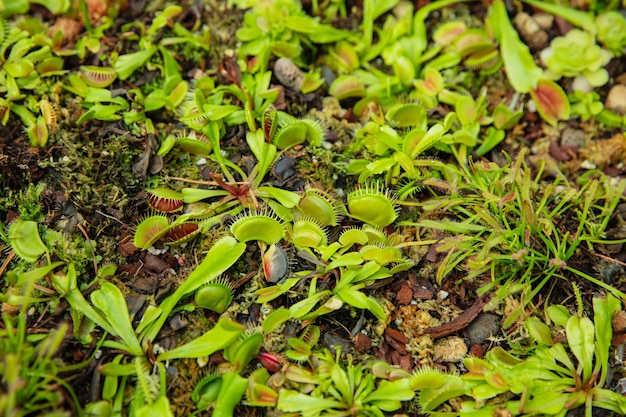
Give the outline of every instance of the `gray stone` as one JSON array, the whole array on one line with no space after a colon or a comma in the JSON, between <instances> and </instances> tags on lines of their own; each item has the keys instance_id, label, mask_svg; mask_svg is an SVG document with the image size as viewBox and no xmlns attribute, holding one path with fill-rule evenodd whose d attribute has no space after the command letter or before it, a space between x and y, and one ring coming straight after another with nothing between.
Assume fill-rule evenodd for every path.
<instances>
[{"instance_id":1,"label":"gray stone","mask_svg":"<svg viewBox=\"0 0 626 417\"><path fill-rule=\"evenodd\" d=\"M581 130L568 127L563 130L561 136L561 140L560 142L561 146L568 146L581 148L585 146L585 133Z\"/></svg>"},{"instance_id":2,"label":"gray stone","mask_svg":"<svg viewBox=\"0 0 626 417\"><path fill-rule=\"evenodd\" d=\"M469 340L472 345L484 343L489 337L498 336L501 332L501 317L498 315L490 313L481 313L467 328Z\"/></svg>"},{"instance_id":3,"label":"gray stone","mask_svg":"<svg viewBox=\"0 0 626 417\"><path fill-rule=\"evenodd\" d=\"M290 58L280 58L275 62L274 69L274 74L279 81L286 87L299 91L304 81L304 74L296 64Z\"/></svg>"}]
</instances>

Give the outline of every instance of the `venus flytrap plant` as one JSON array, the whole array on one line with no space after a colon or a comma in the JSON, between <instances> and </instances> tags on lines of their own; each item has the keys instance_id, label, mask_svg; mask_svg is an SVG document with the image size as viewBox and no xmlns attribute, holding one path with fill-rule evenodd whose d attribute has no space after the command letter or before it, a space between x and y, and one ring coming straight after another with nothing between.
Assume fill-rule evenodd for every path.
<instances>
[{"instance_id":1,"label":"venus flytrap plant","mask_svg":"<svg viewBox=\"0 0 626 417\"><path fill-rule=\"evenodd\" d=\"M216 136L211 136L216 139L211 141L212 159L219 164L223 175L211 172L212 181L206 183L219 189L184 188L179 195L175 192L162 189L154 190L150 201L155 200L152 207L160 211L166 211L175 204L176 210L180 209L184 203L190 204L205 200L212 202L196 212L181 215L171 222L168 218L162 215L150 216L142 221L135 234L135 246L146 249L160 239L173 244L186 241L195 234L207 229L219 221L217 216L226 214L237 215L244 208L247 214L241 214L231 226L231 231L236 238L242 241L261 240L269 244L277 243L284 235L284 228L278 219L293 220L292 210L300 201L300 196L296 193L267 185L261 183L280 156L276 146L266 141L266 132L261 128L246 135L247 142L258 163L247 173L222 155L219 141ZM194 144L191 138L185 138L182 146L202 151L205 142ZM312 122L304 125L306 129L314 130ZM184 178L169 178L174 180L189 181ZM163 151L176 143L168 143ZM236 181L235 176L241 177L242 181ZM268 132L273 130L266 125Z\"/></svg>"},{"instance_id":2,"label":"venus flytrap plant","mask_svg":"<svg viewBox=\"0 0 626 417\"><path fill-rule=\"evenodd\" d=\"M245 327L227 318L219 319L215 325L201 336L188 343L154 355L151 349L151 343L157 336L168 317L180 300L195 293L203 306L210 306L214 309L222 309L223 301L215 298L223 295L219 292L208 293L207 289L212 284L219 284L218 276L235 262L242 253L245 245L230 237L225 237L215 243L203 261L177 290L157 306L149 306L138 326L134 328L128 313L126 302L117 286L104 280L100 281L100 288L91 294L91 303L84 298L77 287L75 270L71 264L63 271L59 271L52 275L53 286L68 302L72 309L118 339L107 339L100 344L104 348L115 349L127 353L116 360L101 366L100 371L106 378L113 390L104 391L103 396L109 399L116 398L115 403L120 405L130 376L136 376L135 394L131 407L137 413L165 416L171 415L165 391L166 386L164 362L179 358L196 358L209 355L230 346L240 338L236 349L232 348L226 355L239 371L258 351L258 336L247 336L241 339ZM238 402L225 394L230 400L222 400L222 407ZM155 364L154 370L150 371L150 359ZM256 342L248 341L255 337ZM233 375L224 379L233 379Z\"/></svg>"},{"instance_id":3,"label":"venus flytrap plant","mask_svg":"<svg viewBox=\"0 0 626 417\"><path fill-rule=\"evenodd\" d=\"M350 36L350 32L343 31L321 23L316 19L305 14L297 3L291 0L273 0L269 2L253 2L253 8L244 15L244 26L237 31L236 36L243 43L239 50L242 63L241 67L251 73L267 71L269 60L274 56L283 57L294 59L296 63L303 64L300 60L302 49L302 43L326 44L340 40Z\"/></svg>"},{"instance_id":4,"label":"venus flytrap plant","mask_svg":"<svg viewBox=\"0 0 626 417\"><path fill-rule=\"evenodd\" d=\"M379 319L384 319L385 311L381 304L373 297L366 295L363 291L369 285L377 280L387 278L396 273L410 269L413 265L412 261L404 257L400 249L401 239L395 235L387 236L380 228L366 223L360 228L352 228L345 231L336 241L325 244L312 245L301 248L299 255L315 264L318 268L312 271L291 271L289 277L285 279L287 272L273 274L281 267L287 267L289 260L283 250L273 245L263 256L263 263L266 279L270 282L278 282L278 284L259 289L255 293L258 297L257 302L266 303L284 294L289 294L302 277L312 277L307 297L286 308L278 309L266 318L267 331L271 331L281 324L291 319L306 321L313 320L320 316L334 312L346 304L352 307L368 310ZM318 278L330 274L338 277L330 290L318 291ZM391 202L387 201L391 206L384 208L380 206L379 211L389 211L389 216L395 218L396 214ZM381 219L379 215L372 214L367 219L374 223ZM371 195L366 195L364 205L372 207ZM387 198L381 194L379 198ZM280 259L275 258L280 255Z\"/></svg>"},{"instance_id":5,"label":"venus flytrap plant","mask_svg":"<svg viewBox=\"0 0 626 417\"><path fill-rule=\"evenodd\" d=\"M31 4L36 4L47 8L52 14L57 15L65 13L69 10L72 3L68 0L46 1L42 0L6 0L0 7L0 13L7 17L16 14L24 14L28 12Z\"/></svg>"},{"instance_id":6,"label":"venus flytrap plant","mask_svg":"<svg viewBox=\"0 0 626 417\"><path fill-rule=\"evenodd\" d=\"M452 415L467 416L507 412L522 416L537 415L565 415L568 411L583 407L587 416L592 416L594 407L610 410L616 413L624 413L626 402L623 397L606 387L612 332L611 320L615 312L621 309L619 300L611 295L593 298L594 321L578 314L572 315L562 305L553 305L548 308L550 318L565 330L567 343L556 343L553 335L553 331L538 318L532 317L526 320L525 325L532 341L525 344L519 357L511 354L499 347L490 350L483 359L469 357L463 360L467 373L460 376L441 373L433 369L421 369L410 378L410 386L418 392L418 400L423 412L438 416ZM455 411L451 412L437 411L439 407L448 401Z\"/></svg>"},{"instance_id":7,"label":"venus flytrap plant","mask_svg":"<svg viewBox=\"0 0 626 417\"><path fill-rule=\"evenodd\" d=\"M56 126L56 112L47 99L47 92L51 89L50 85L52 77L64 74L63 67L63 61L52 51L53 41L37 31L38 27L31 27L24 23L24 29L18 25L13 25L5 31L5 23L3 19L0 42L0 121L3 125L7 124L11 113L19 118L32 146L44 146L47 142L50 134Z\"/></svg>"},{"instance_id":8,"label":"venus flytrap plant","mask_svg":"<svg viewBox=\"0 0 626 417\"><path fill-rule=\"evenodd\" d=\"M335 357L327 350L311 355L312 370L304 374L293 365L285 371L286 380L296 386L292 388L283 388L278 392L277 409L284 412L296 412L304 416L339 416L348 413L370 416L383 416L385 412L391 412L401 408L402 402L412 400L414 393L409 384L409 380L405 375L392 380L385 376L375 375L372 370L377 367L377 363L369 362L365 365L355 364L348 358L349 363L345 366L341 365L339 348ZM313 384L313 390L309 392L303 392L305 387Z\"/></svg>"},{"instance_id":9,"label":"venus flytrap plant","mask_svg":"<svg viewBox=\"0 0 626 417\"><path fill-rule=\"evenodd\" d=\"M437 122L428 127L425 108L417 104L406 104L391 108L387 113L385 120L372 120L357 132L357 140L354 145L357 150L364 148L378 158L371 162L366 159L352 160L348 167L348 173L360 173L358 182L362 182L375 175L385 174L385 181L387 185L394 184L404 177L411 179L422 179L424 174L419 168L421 163L418 158L431 147L435 146L444 136L451 124L453 113L441 123ZM404 132L396 130L393 126L408 129Z\"/></svg>"}]
</instances>

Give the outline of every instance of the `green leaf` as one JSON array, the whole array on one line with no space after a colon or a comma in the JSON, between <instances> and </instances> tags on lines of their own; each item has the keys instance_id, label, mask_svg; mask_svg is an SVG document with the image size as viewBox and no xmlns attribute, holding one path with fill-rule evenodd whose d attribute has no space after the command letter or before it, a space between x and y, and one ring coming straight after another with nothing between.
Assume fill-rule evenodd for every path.
<instances>
[{"instance_id":1,"label":"green leaf","mask_svg":"<svg viewBox=\"0 0 626 417\"><path fill-rule=\"evenodd\" d=\"M143 351L135 334L132 326L126 302L120 289L115 285L107 281L102 281L99 290L95 291L91 294L91 299L94 305L109 323L115 332L114 335L119 336L127 347L130 353L136 356L143 356Z\"/></svg>"},{"instance_id":2,"label":"green leaf","mask_svg":"<svg viewBox=\"0 0 626 417\"><path fill-rule=\"evenodd\" d=\"M55 15L59 15L68 11L72 3L68 0L30 0L30 3L38 4L47 8L51 13Z\"/></svg>"},{"instance_id":3,"label":"green leaf","mask_svg":"<svg viewBox=\"0 0 626 417\"><path fill-rule=\"evenodd\" d=\"M518 34L513 27L510 21L503 0L495 0L490 7L489 21L496 30L496 38L499 34L500 49L508 80L516 91L523 93L528 93L536 87L539 80L543 75L543 71L536 65L528 47L520 39Z\"/></svg>"},{"instance_id":4,"label":"green leaf","mask_svg":"<svg viewBox=\"0 0 626 417\"><path fill-rule=\"evenodd\" d=\"M291 314L289 310L285 307L281 307L269 313L263 321L262 327L263 333L270 333L278 328L282 324L291 318Z\"/></svg>"},{"instance_id":5,"label":"green leaf","mask_svg":"<svg viewBox=\"0 0 626 417\"><path fill-rule=\"evenodd\" d=\"M170 404L168 398L164 396L159 396L159 398L151 404L147 404L137 409L136 413L136 417L174 417L174 415L170 408Z\"/></svg>"},{"instance_id":6,"label":"green leaf","mask_svg":"<svg viewBox=\"0 0 626 417\"><path fill-rule=\"evenodd\" d=\"M281 411L292 412L300 412L304 415L309 415L313 416L318 415L325 411L328 412L334 409L340 409L345 406L341 402L334 400L324 398L314 397L292 390L280 389L277 405L277 409Z\"/></svg>"},{"instance_id":7,"label":"green leaf","mask_svg":"<svg viewBox=\"0 0 626 417\"><path fill-rule=\"evenodd\" d=\"M59 266L65 263L61 261L58 261L45 266L29 270L25 272L17 274L17 278L15 283L10 284L22 287L21 286L29 282L36 282L45 277L48 273L52 271Z\"/></svg>"},{"instance_id":8,"label":"green leaf","mask_svg":"<svg viewBox=\"0 0 626 417\"><path fill-rule=\"evenodd\" d=\"M530 334L538 343L546 345L552 345L553 343L551 331L549 327L536 317L531 317L526 320L526 326Z\"/></svg>"},{"instance_id":9,"label":"green leaf","mask_svg":"<svg viewBox=\"0 0 626 417\"><path fill-rule=\"evenodd\" d=\"M226 318L220 318L213 328L191 342L160 354L157 359L159 361L184 358L198 358L204 356L208 356L226 347L242 335L245 330L245 326Z\"/></svg>"},{"instance_id":10,"label":"green leaf","mask_svg":"<svg viewBox=\"0 0 626 417\"><path fill-rule=\"evenodd\" d=\"M279 203L288 208L293 208L298 204L300 200L300 196L296 193L278 188L269 186L261 186L256 189L259 193L259 196L264 197L262 194L266 194L277 200Z\"/></svg>"},{"instance_id":11,"label":"green leaf","mask_svg":"<svg viewBox=\"0 0 626 417\"><path fill-rule=\"evenodd\" d=\"M424 135L416 144L411 151L410 157L414 159L439 141L445 132L443 125L439 124L433 124Z\"/></svg>"},{"instance_id":12,"label":"green leaf","mask_svg":"<svg viewBox=\"0 0 626 417\"><path fill-rule=\"evenodd\" d=\"M246 246L245 243L238 242L233 237L225 236L216 242L206 255L204 259L189 276L183 284L179 286L175 292L164 300L160 305L161 313L159 317L155 319L142 335L142 340L154 340L173 309L180 300L200 287L200 286L213 280L232 265L241 255L244 251Z\"/></svg>"},{"instance_id":13,"label":"green leaf","mask_svg":"<svg viewBox=\"0 0 626 417\"><path fill-rule=\"evenodd\" d=\"M594 339L595 334L593 322L587 317L572 316L568 321L566 327L566 332L569 348L577 359L580 367L582 366L583 371L582 376L585 383L592 375L594 352L595 348Z\"/></svg>"},{"instance_id":14,"label":"green leaf","mask_svg":"<svg viewBox=\"0 0 626 417\"><path fill-rule=\"evenodd\" d=\"M612 320L616 311L621 311L621 304L619 300L611 294L608 294L604 297L594 297L593 302L595 329L596 347L596 366L599 366L601 370L601 375L597 385L602 387L606 381L609 359L609 353L613 333Z\"/></svg>"},{"instance_id":15,"label":"green leaf","mask_svg":"<svg viewBox=\"0 0 626 417\"><path fill-rule=\"evenodd\" d=\"M133 72L145 64L157 50L157 46L152 45L147 49L136 52L119 56L113 65L114 68L117 72L120 80L124 80L131 76Z\"/></svg>"},{"instance_id":16,"label":"green leaf","mask_svg":"<svg viewBox=\"0 0 626 417\"><path fill-rule=\"evenodd\" d=\"M492 126L490 126L487 130L485 137L483 138L483 142L477 150L476 148L476 153L478 156L482 156L491 150L501 142L505 137L505 132ZM522 114L520 111L520 115Z\"/></svg>"},{"instance_id":17,"label":"green leaf","mask_svg":"<svg viewBox=\"0 0 626 417\"><path fill-rule=\"evenodd\" d=\"M289 309L290 314L292 318L299 318L305 315L310 312L313 307L322 299L330 294L330 290L326 290L318 292L314 295L308 297L303 300L296 303L292 305Z\"/></svg>"},{"instance_id":18,"label":"green leaf","mask_svg":"<svg viewBox=\"0 0 626 417\"><path fill-rule=\"evenodd\" d=\"M240 402L248 384L248 379L242 377L238 374L234 372L230 372L222 377L222 382L219 393L217 397L211 417L231 417L235 415L234 412L235 406Z\"/></svg>"},{"instance_id":19,"label":"green leaf","mask_svg":"<svg viewBox=\"0 0 626 417\"><path fill-rule=\"evenodd\" d=\"M6 72L9 75L15 78L24 78L28 77L31 72L35 70L34 64L29 60L24 59L17 62L6 62L2 67Z\"/></svg>"},{"instance_id":20,"label":"green leaf","mask_svg":"<svg viewBox=\"0 0 626 417\"><path fill-rule=\"evenodd\" d=\"M556 415L565 411L566 410L565 406L568 399L568 394L560 392L542 392L540 396L533 397L524 403L523 408L524 415Z\"/></svg>"},{"instance_id":21,"label":"green leaf","mask_svg":"<svg viewBox=\"0 0 626 417\"><path fill-rule=\"evenodd\" d=\"M391 412L401 407L400 401L408 401L412 399L415 394L411 387L409 379L404 378L393 381L382 380L379 384L376 390L363 399L363 403L372 403L379 406L384 411Z\"/></svg>"},{"instance_id":22,"label":"green leaf","mask_svg":"<svg viewBox=\"0 0 626 417\"><path fill-rule=\"evenodd\" d=\"M336 295L340 297L344 302L354 307L362 309L366 309L373 313L378 319L384 320L386 316L384 310L380 304L357 289L360 286L354 286L349 288L345 288L337 292Z\"/></svg>"},{"instance_id":23,"label":"green leaf","mask_svg":"<svg viewBox=\"0 0 626 417\"><path fill-rule=\"evenodd\" d=\"M577 372L574 365L563 345L559 343L552 345L548 350L549 356L563 365L572 373ZM555 364L551 366L553 368L562 366ZM544 363L542 363L544 367L549 367ZM536 356L539 357L538 353Z\"/></svg>"},{"instance_id":24,"label":"green leaf","mask_svg":"<svg viewBox=\"0 0 626 417\"><path fill-rule=\"evenodd\" d=\"M296 32L308 34L311 40L316 43L329 43L338 41L352 35L352 32L345 31L337 29L329 25L321 24L309 16L287 16L284 20L285 26Z\"/></svg>"},{"instance_id":25,"label":"green leaf","mask_svg":"<svg viewBox=\"0 0 626 417\"><path fill-rule=\"evenodd\" d=\"M11 247L17 255L28 262L35 262L42 255L46 252L46 247L41 239L39 235L38 226L37 222L18 218L11 223L8 232L8 237Z\"/></svg>"},{"instance_id":26,"label":"green leaf","mask_svg":"<svg viewBox=\"0 0 626 417\"><path fill-rule=\"evenodd\" d=\"M571 315L565 306L553 304L547 308L547 313L550 319L557 324L563 327L565 327Z\"/></svg>"},{"instance_id":27,"label":"green leaf","mask_svg":"<svg viewBox=\"0 0 626 417\"><path fill-rule=\"evenodd\" d=\"M357 252L350 252L340 256L326 266L326 270L329 271L336 268L345 266L349 266L360 265L363 261L362 256Z\"/></svg>"},{"instance_id":28,"label":"green leaf","mask_svg":"<svg viewBox=\"0 0 626 417\"><path fill-rule=\"evenodd\" d=\"M287 350L285 354L288 358L294 361L303 362L309 359L311 352L311 346L305 342L300 339L296 338L291 338L288 340L288 344L291 349Z\"/></svg>"},{"instance_id":29,"label":"green leaf","mask_svg":"<svg viewBox=\"0 0 626 417\"><path fill-rule=\"evenodd\" d=\"M210 190L195 188L183 188L181 191L183 198L183 202L188 203L192 203L200 201L206 199L216 197L223 197L229 195L228 191L219 189L220 190Z\"/></svg>"}]
</instances>

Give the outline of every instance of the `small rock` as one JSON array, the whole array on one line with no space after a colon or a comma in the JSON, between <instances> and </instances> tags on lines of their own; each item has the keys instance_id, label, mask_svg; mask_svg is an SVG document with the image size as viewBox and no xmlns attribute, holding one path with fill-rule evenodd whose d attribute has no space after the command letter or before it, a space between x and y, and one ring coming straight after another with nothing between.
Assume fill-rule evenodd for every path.
<instances>
[{"instance_id":1,"label":"small rock","mask_svg":"<svg viewBox=\"0 0 626 417\"><path fill-rule=\"evenodd\" d=\"M513 23L519 31L521 36L528 44L532 49L542 49L546 47L548 42L548 35L544 29L540 26L534 18L524 12L520 12L515 17Z\"/></svg>"},{"instance_id":2,"label":"small rock","mask_svg":"<svg viewBox=\"0 0 626 417\"><path fill-rule=\"evenodd\" d=\"M581 161L580 168L590 170L596 169L597 167L597 165L592 162L588 160Z\"/></svg>"},{"instance_id":3,"label":"small rock","mask_svg":"<svg viewBox=\"0 0 626 417\"><path fill-rule=\"evenodd\" d=\"M453 363L461 361L466 355L468 351L467 346L462 338L458 336L452 336L440 339L439 339L434 342L433 351L433 360L436 362L440 362Z\"/></svg>"},{"instance_id":4,"label":"small rock","mask_svg":"<svg viewBox=\"0 0 626 417\"><path fill-rule=\"evenodd\" d=\"M554 23L554 16L550 14L546 13L535 13L532 17L542 29L547 30L553 29L552 28Z\"/></svg>"},{"instance_id":5,"label":"small rock","mask_svg":"<svg viewBox=\"0 0 626 417\"><path fill-rule=\"evenodd\" d=\"M280 58L275 62L274 69L274 74L276 77L284 86L294 90L299 91L304 81L304 75L298 66L289 58Z\"/></svg>"},{"instance_id":6,"label":"small rock","mask_svg":"<svg viewBox=\"0 0 626 417\"><path fill-rule=\"evenodd\" d=\"M561 138L560 142L561 146L566 147L576 147L581 148L585 146L585 134L583 130L566 127L561 134Z\"/></svg>"},{"instance_id":7,"label":"small rock","mask_svg":"<svg viewBox=\"0 0 626 417\"><path fill-rule=\"evenodd\" d=\"M606 108L622 115L626 114L626 85L620 84L615 84L609 92L605 102L605 108Z\"/></svg>"},{"instance_id":8,"label":"small rock","mask_svg":"<svg viewBox=\"0 0 626 417\"><path fill-rule=\"evenodd\" d=\"M501 317L495 314L487 313L481 313L467 328L469 341L472 345L477 344L482 344L490 337L500 334L501 330Z\"/></svg>"},{"instance_id":9,"label":"small rock","mask_svg":"<svg viewBox=\"0 0 626 417\"><path fill-rule=\"evenodd\" d=\"M617 393L621 395L622 395L626 394L626 378L621 378L618 382L616 388Z\"/></svg>"}]
</instances>

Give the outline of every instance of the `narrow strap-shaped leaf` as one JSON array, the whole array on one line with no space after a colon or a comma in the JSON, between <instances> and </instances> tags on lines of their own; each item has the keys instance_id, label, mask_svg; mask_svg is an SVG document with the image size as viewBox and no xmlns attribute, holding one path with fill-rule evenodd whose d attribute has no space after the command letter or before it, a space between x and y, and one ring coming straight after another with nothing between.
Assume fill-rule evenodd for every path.
<instances>
[{"instance_id":1,"label":"narrow strap-shaped leaf","mask_svg":"<svg viewBox=\"0 0 626 417\"><path fill-rule=\"evenodd\" d=\"M154 340L170 313L179 301L184 297L194 291L202 285L214 279L235 263L245 249L245 243L238 242L233 237L225 236L215 243L204 259L181 286L159 306L161 310L160 316L148 327L142 336L142 340Z\"/></svg>"}]
</instances>

